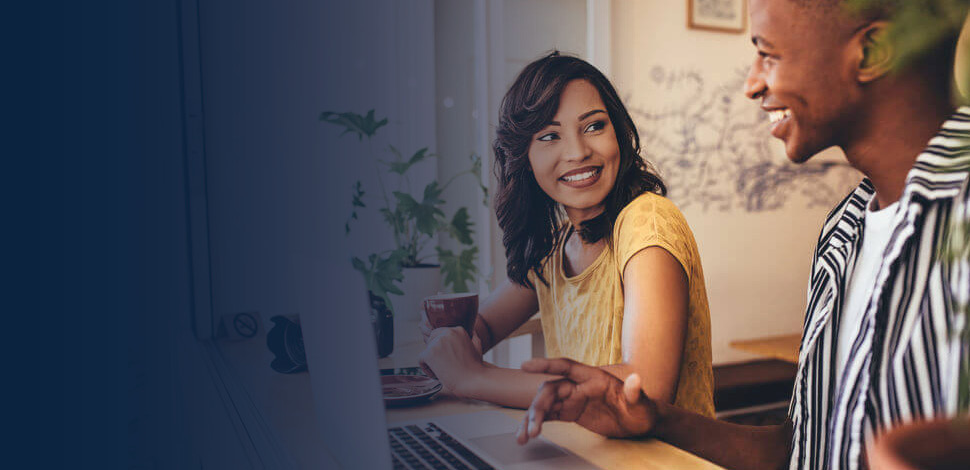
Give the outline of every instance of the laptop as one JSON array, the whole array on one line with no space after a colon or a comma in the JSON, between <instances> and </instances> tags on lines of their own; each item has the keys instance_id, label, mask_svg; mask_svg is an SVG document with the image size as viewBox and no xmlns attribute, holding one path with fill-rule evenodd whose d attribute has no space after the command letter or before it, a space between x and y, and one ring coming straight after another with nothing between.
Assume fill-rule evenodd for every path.
<instances>
[{"instance_id":1,"label":"laptop","mask_svg":"<svg viewBox=\"0 0 970 470\"><path fill-rule=\"evenodd\" d=\"M499 411L478 411L388 425L381 390L375 340L368 314L364 283L358 273L348 270L338 275L329 275L325 288L300 306L303 312L329 312L323 315L301 315L315 406L324 439L324 447L335 462L343 468L380 469L472 469L476 470L499 469L588 469L597 467L573 453L541 437L524 446L518 445L514 437L520 423ZM343 295L348 292L360 292L360 295Z\"/></svg>"}]
</instances>

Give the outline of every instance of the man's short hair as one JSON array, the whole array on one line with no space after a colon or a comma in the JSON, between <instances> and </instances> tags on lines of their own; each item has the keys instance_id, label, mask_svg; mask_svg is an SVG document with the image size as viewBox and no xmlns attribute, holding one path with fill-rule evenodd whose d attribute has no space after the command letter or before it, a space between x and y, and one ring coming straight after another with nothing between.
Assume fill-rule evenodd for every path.
<instances>
[{"instance_id":1,"label":"man's short hair","mask_svg":"<svg viewBox=\"0 0 970 470\"><path fill-rule=\"evenodd\" d=\"M898 6L898 0L872 0L864 2L853 2L846 0L789 0L809 12L822 16L826 16L834 14L846 15L842 18L854 18L860 20L866 20L889 19Z\"/></svg>"}]
</instances>

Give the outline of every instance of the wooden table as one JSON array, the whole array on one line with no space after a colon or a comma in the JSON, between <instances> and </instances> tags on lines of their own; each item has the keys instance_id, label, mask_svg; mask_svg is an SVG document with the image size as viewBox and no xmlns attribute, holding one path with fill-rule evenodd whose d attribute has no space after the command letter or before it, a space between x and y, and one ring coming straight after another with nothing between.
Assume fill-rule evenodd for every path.
<instances>
[{"instance_id":1,"label":"wooden table","mask_svg":"<svg viewBox=\"0 0 970 470\"><path fill-rule=\"evenodd\" d=\"M729 343L731 347L765 357L777 359L797 364L801 338L800 334L785 335L757 338L746 340L733 341Z\"/></svg>"},{"instance_id":2,"label":"wooden table","mask_svg":"<svg viewBox=\"0 0 970 470\"><path fill-rule=\"evenodd\" d=\"M550 422L543 425L543 437L573 452L602 469L673 470L713 470L721 467L661 441L653 439L636 440L608 439L591 432L574 423ZM414 407L387 410L387 420L391 423L486 410L499 410L517 422L521 422L525 411L505 408L478 401L465 400L441 394L427 404ZM417 356L424 347L420 335L414 336L404 334L392 355L379 361L380 368L413 367L417 365Z\"/></svg>"}]
</instances>

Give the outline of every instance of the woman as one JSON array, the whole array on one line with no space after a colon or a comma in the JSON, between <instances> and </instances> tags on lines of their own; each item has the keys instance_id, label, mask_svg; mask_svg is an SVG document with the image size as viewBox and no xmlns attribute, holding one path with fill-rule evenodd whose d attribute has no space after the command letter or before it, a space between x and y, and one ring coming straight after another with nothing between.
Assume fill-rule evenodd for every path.
<instances>
[{"instance_id":1,"label":"woman","mask_svg":"<svg viewBox=\"0 0 970 470\"><path fill-rule=\"evenodd\" d=\"M681 212L667 199L664 183L639 156L639 137L631 118L610 82L593 66L579 59L553 53L526 66L503 99L494 149L497 181L496 213L507 255L507 280L482 304L471 339L460 327L431 330L425 319L422 326L428 346L421 356L422 363L455 395L521 408L528 407L539 385L553 377L496 367L482 362L482 354L540 311L547 357L565 357L603 368L621 378L638 372L647 395L713 417L709 313L702 269L694 238Z\"/></svg>"}]
</instances>

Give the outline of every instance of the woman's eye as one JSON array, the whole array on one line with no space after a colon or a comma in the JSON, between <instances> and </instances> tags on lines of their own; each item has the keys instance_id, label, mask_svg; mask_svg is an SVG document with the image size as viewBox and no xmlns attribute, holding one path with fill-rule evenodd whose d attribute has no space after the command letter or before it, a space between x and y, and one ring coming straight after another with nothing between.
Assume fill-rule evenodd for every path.
<instances>
[{"instance_id":1,"label":"woman's eye","mask_svg":"<svg viewBox=\"0 0 970 470\"><path fill-rule=\"evenodd\" d=\"M542 141L551 141L557 139L558 139L558 135L554 132L550 132L542 135L535 140Z\"/></svg>"},{"instance_id":2,"label":"woman's eye","mask_svg":"<svg viewBox=\"0 0 970 470\"><path fill-rule=\"evenodd\" d=\"M588 125L585 130L587 132L593 132L601 130L605 128L606 123L603 121L597 121Z\"/></svg>"}]
</instances>

